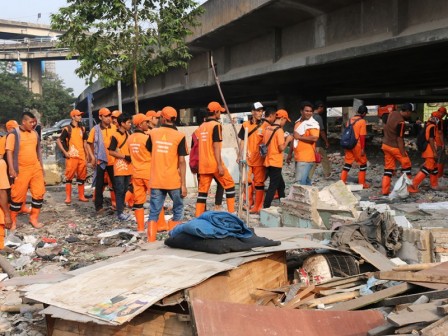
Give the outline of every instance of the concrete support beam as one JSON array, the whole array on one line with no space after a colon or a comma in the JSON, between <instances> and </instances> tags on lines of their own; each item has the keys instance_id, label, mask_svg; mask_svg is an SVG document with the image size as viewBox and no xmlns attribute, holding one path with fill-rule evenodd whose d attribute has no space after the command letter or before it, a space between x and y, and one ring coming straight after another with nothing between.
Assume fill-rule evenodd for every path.
<instances>
[{"instance_id":1,"label":"concrete support beam","mask_svg":"<svg viewBox=\"0 0 448 336\"><path fill-rule=\"evenodd\" d=\"M28 75L27 73L28 81L28 88L32 93L37 94L42 94L42 70L41 61L39 60L37 61L29 61L25 63L27 63L27 67Z\"/></svg>"}]
</instances>

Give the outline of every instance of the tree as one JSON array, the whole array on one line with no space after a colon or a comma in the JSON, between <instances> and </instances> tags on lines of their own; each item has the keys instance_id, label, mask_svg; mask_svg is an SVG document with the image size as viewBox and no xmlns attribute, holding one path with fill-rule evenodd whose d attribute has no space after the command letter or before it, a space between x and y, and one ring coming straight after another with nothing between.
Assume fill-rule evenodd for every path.
<instances>
[{"instance_id":1,"label":"tree","mask_svg":"<svg viewBox=\"0 0 448 336\"><path fill-rule=\"evenodd\" d=\"M42 79L42 96L37 98L35 104L42 116L42 122L47 125L65 118L69 118L69 113L73 108L73 104L75 100L73 93L73 89L64 87L63 81L56 75L48 78L46 77Z\"/></svg>"},{"instance_id":2,"label":"tree","mask_svg":"<svg viewBox=\"0 0 448 336\"><path fill-rule=\"evenodd\" d=\"M27 88L26 83L26 78L19 74L14 72L8 71L6 62L0 62L0 110L1 122L3 123L11 119L18 120L24 108L33 108L35 103L34 96Z\"/></svg>"},{"instance_id":3,"label":"tree","mask_svg":"<svg viewBox=\"0 0 448 336\"><path fill-rule=\"evenodd\" d=\"M185 37L192 32L188 28L197 25L196 16L202 12L195 0L106 0L67 0L69 6L61 8L59 13L52 15L52 28L64 32L60 37L60 46L70 48L70 58L77 54L80 65L75 72L78 76L86 79L86 83L90 84L96 79L101 79L103 86L110 86L121 80L127 84L133 83L135 108L135 112L139 113L138 102L138 84L145 80L149 76L154 76L164 72L173 67L186 66L188 60L191 56L185 43Z\"/></svg>"}]
</instances>

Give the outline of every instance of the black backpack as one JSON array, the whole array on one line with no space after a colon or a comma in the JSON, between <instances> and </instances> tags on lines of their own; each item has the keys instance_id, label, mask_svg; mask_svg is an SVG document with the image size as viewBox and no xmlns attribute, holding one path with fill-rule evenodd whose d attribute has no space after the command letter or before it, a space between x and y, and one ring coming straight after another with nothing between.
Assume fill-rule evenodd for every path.
<instances>
[{"instance_id":1,"label":"black backpack","mask_svg":"<svg viewBox=\"0 0 448 336\"><path fill-rule=\"evenodd\" d=\"M427 124L425 123L423 127L420 127L416 140L416 144L418 151L423 152L425 151L428 145L428 140L427 142L426 136Z\"/></svg>"},{"instance_id":2,"label":"black backpack","mask_svg":"<svg viewBox=\"0 0 448 336\"><path fill-rule=\"evenodd\" d=\"M340 143L341 147L345 149L353 149L356 145L358 140L355 135L354 126L361 118L359 118L352 123L351 124L349 120L347 127L344 130L341 136Z\"/></svg>"}]
</instances>

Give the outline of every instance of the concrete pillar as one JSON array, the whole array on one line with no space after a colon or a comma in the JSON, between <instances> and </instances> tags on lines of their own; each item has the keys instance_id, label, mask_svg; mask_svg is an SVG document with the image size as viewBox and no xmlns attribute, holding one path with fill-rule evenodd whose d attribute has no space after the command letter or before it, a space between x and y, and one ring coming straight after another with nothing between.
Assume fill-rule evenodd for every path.
<instances>
[{"instance_id":1,"label":"concrete pillar","mask_svg":"<svg viewBox=\"0 0 448 336\"><path fill-rule=\"evenodd\" d=\"M27 73L26 75L28 79L28 89L33 93L41 95L42 93L42 71L41 62L40 60L36 60L34 61L27 61L26 63ZM24 69L24 73L25 75L25 71Z\"/></svg>"}]
</instances>

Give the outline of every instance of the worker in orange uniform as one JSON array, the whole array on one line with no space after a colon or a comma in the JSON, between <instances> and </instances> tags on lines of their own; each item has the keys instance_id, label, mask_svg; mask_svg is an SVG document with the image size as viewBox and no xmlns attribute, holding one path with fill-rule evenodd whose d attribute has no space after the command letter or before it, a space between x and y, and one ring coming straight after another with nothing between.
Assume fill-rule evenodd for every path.
<instances>
[{"instance_id":1,"label":"worker in orange uniform","mask_svg":"<svg viewBox=\"0 0 448 336\"><path fill-rule=\"evenodd\" d=\"M21 125L8 134L6 141L6 150L9 174L10 178L15 179L11 189L11 201L10 205L11 215L13 225L12 228L15 229L16 219L18 213L26 200L26 196L28 189L30 189L32 200L32 207L29 219L29 223L36 228L40 228L44 225L39 222L39 215L42 207L45 190L45 185L42 160L40 146L40 139L37 133L34 129L36 121L35 116L30 112L23 112L21 120Z\"/></svg>"},{"instance_id":2,"label":"worker in orange uniform","mask_svg":"<svg viewBox=\"0 0 448 336\"><path fill-rule=\"evenodd\" d=\"M10 214L8 199L8 191L10 188L7 172L7 166L5 160L2 158L0 158L0 249L4 249L5 229L10 229L12 225L12 222Z\"/></svg>"},{"instance_id":3,"label":"worker in orange uniform","mask_svg":"<svg viewBox=\"0 0 448 336\"><path fill-rule=\"evenodd\" d=\"M85 196L84 186L87 175L86 153L88 153L87 144L87 134L84 127L81 124L83 112L76 109L70 112L71 122L68 126L64 127L59 138L57 140L57 144L66 159L65 177L66 183L65 187L66 193L66 198L64 202L68 205L71 205L72 181L76 174L76 177L78 188L78 199L82 202L88 202L88 200Z\"/></svg>"},{"instance_id":4,"label":"worker in orange uniform","mask_svg":"<svg viewBox=\"0 0 448 336\"><path fill-rule=\"evenodd\" d=\"M224 164L221 156L222 140L222 127L219 122L221 113L226 110L217 102L210 102L208 105L208 115L206 121L201 124L197 130L198 138L199 168L199 178L198 197L196 205L196 217L200 216L205 211L207 198L212 179L215 177L223 187L226 193L227 211L231 213L235 212L235 184L232 177Z\"/></svg>"},{"instance_id":5,"label":"worker in orange uniform","mask_svg":"<svg viewBox=\"0 0 448 336\"><path fill-rule=\"evenodd\" d=\"M237 161L239 163L243 155L244 145L245 129L248 128L247 148L246 159L248 167L248 183L249 189L248 194L249 206L255 205L250 209L250 213L259 213L263 205L264 193L264 182L266 178L266 169L264 166L264 159L260 154L259 147L263 140L263 135L264 129L269 125L262 120L264 108L260 102L256 102L252 106L251 112L253 117L249 120L244 122L238 134L238 138L241 140L239 146L239 155ZM254 203L253 196L254 188L255 190L255 201Z\"/></svg>"},{"instance_id":6,"label":"worker in orange uniform","mask_svg":"<svg viewBox=\"0 0 448 336\"><path fill-rule=\"evenodd\" d=\"M407 174L408 178L412 179L411 172L412 164L404 146L405 121L409 120L414 109L413 104L409 103L405 103L400 107L400 111L392 111L389 116L383 130L384 135L383 140L382 149L384 153L385 160L384 173L382 181L382 194L387 196L390 192L391 179L396 167L396 161L400 162L402 171Z\"/></svg>"},{"instance_id":7,"label":"worker in orange uniform","mask_svg":"<svg viewBox=\"0 0 448 336\"><path fill-rule=\"evenodd\" d=\"M421 157L425 159L424 165L422 166L420 170L414 178L412 182L412 186L408 188L409 192L414 193L420 192L418 188L422 181L429 175L430 177L430 184L431 188L436 190L438 189L437 154L436 138L437 130L437 126L440 121L437 117L430 116L427 122L424 127L425 137L427 144L426 148L422 153Z\"/></svg>"},{"instance_id":8,"label":"worker in orange uniform","mask_svg":"<svg viewBox=\"0 0 448 336\"><path fill-rule=\"evenodd\" d=\"M270 179L268 190L267 190L263 204L263 208L269 208L276 192L278 189L279 198L285 198L285 183L282 176L283 158L283 151L293 139L292 135L285 135L283 128L286 123L290 121L287 111L283 109L281 109L276 112L276 118L273 124L267 127L263 135L263 142L267 147L267 154L264 163L267 169L267 175Z\"/></svg>"},{"instance_id":9,"label":"worker in orange uniform","mask_svg":"<svg viewBox=\"0 0 448 336\"><path fill-rule=\"evenodd\" d=\"M132 172L132 167L128 144L129 134L132 125L131 122L131 117L126 115L120 115L118 118L118 127L116 132L112 137L110 145L108 149L111 156L115 157L114 166L114 176L116 199L117 220L128 220L130 216L124 213L125 198L125 194L128 189L130 183Z\"/></svg>"},{"instance_id":10,"label":"worker in orange uniform","mask_svg":"<svg viewBox=\"0 0 448 336\"><path fill-rule=\"evenodd\" d=\"M366 189L370 187L368 183L366 183L367 159L365 151L365 143L367 132L365 117L368 112L368 108L364 105L360 105L358 109L357 114L349 120L349 123L353 125L353 129L357 140L356 146L352 149L345 149L345 160L343 168L341 175L341 180L345 183L347 183L348 174L351 168L354 161L359 164L358 183L363 185L363 189Z\"/></svg>"},{"instance_id":11,"label":"worker in orange uniform","mask_svg":"<svg viewBox=\"0 0 448 336\"><path fill-rule=\"evenodd\" d=\"M435 138L437 151L437 165L436 170L438 178L444 177L444 168L447 157L446 156L445 150L444 127L444 118L447 113L446 106L441 106L437 110L430 115L438 119L437 126L436 134Z\"/></svg>"},{"instance_id":12,"label":"worker in orange uniform","mask_svg":"<svg viewBox=\"0 0 448 336\"><path fill-rule=\"evenodd\" d=\"M161 115L161 111L157 112L153 110L148 110L150 111L146 112L146 116L149 118L148 125L148 134L149 134L151 130L157 128L159 125Z\"/></svg>"},{"instance_id":13,"label":"worker in orange uniform","mask_svg":"<svg viewBox=\"0 0 448 336\"><path fill-rule=\"evenodd\" d=\"M157 232L157 221L163 208L164 202L168 193L173 202L173 217L171 221L168 221L168 229L171 230L183 220L184 210L183 198L187 197L186 178L186 163L185 158L188 154L186 143L185 135L176 129L174 124L177 117L177 112L173 107L167 106L162 109L161 116L161 127L152 130L149 137L149 146L153 162L158 162L151 165L150 184L151 191L150 204L150 211L148 227L148 241L155 241Z\"/></svg>"},{"instance_id":14,"label":"worker in orange uniform","mask_svg":"<svg viewBox=\"0 0 448 336\"><path fill-rule=\"evenodd\" d=\"M113 186L114 184L114 172L113 167L114 159L108 151L113 133L115 133L111 126L111 111L104 107L99 110L99 115L100 123L94 127L90 132L87 140L88 146L87 146L91 160L91 164L95 167L94 179L95 183L95 198L94 203L97 214L104 212L103 205L103 190L105 186L104 178L106 173L111 180ZM112 204L115 202L115 194L113 190L110 191Z\"/></svg>"},{"instance_id":15,"label":"worker in orange uniform","mask_svg":"<svg viewBox=\"0 0 448 336\"><path fill-rule=\"evenodd\" d=\"M144 210L143 205L146 200L146 196L150 189L149 183L151 175L151 163L150 142L149 137L146 133L149 127L149 118L145 116L145 114L140 113L133 116L132 122L136 128L135 132L129 136L128 143L133 169L132 182L134 194L134 212L136 219L138 232L144 232L145 227L144 216ZM164 219L163 206L158 220Z\"/></svg>"},{"instance_id":16,"label":"worker in orange uniform","mask_svg":"<svg viewBox=\"0 0 448 336\"><path fill-rule=\"evenodd\" d=\"M9 120L5 125L7 133L4 137L0 137L0 158L4 158L6 162L6 140L7 134L11 133L14 129L15 129L20 126L19 125L16 120ZM20 211L18 212L21 213L26 214L30 214L31 212L31 208L27 208L26 203L23 203ZM9 179L9 183L11 183L14 181L11 179ZM10 195L10 188L8 188L8 195Z\"/></svg>"}]
</instances>

